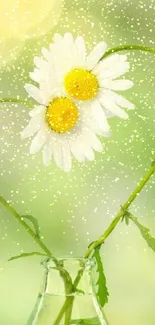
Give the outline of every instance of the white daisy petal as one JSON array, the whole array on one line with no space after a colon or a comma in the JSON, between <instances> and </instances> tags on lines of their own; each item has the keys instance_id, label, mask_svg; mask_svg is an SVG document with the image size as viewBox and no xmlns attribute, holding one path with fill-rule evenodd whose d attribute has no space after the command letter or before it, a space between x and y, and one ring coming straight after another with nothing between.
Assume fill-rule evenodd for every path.
<instances>
[{"instance_id":1,"label":"white daisy petal","mask_svg":"<svg viewBox=\"0 0 155 325\"><path fill-rule=\"evenodd\" d=\"M72 138L69 139L69 144L71 152L76 159L77 160L80 162L84 162L86 160L92 160L95 158L93 150L94 143L91 144L91 142L88 135L88 131L89 131L88 127L84 127L81 123L81 125L79 129L79 133L73 135ZM91 135L91 130L90 133Z\"/></svg>"},{"instance_id":2,"label":"white daisy petal","mask_svg":"<svg viewBox=\"0 0 155 325\"><path fill-rule=\"evenodd\" d=\"M55 162L57 165L57 167L58 165L61 169L63 165L63 159L62 154L61 143L58 139L54 139L56 140L53 140L52 145L53 155Z\"/></svg>"},{"instance_id":3,"label":"white daisy petal","mask_svg":"<svg viewBox=\"0 0 155 325\"><path fill-rule=\"evenodd\" d=\"M55 33L54 36L53 40L54 38L54 42L60 42L64 39L63 38L59 33Z\"/></svg>"},{"instance_id":4,"label":"white daisy petal","mask_svg":"<svg viewBox=\"0 0 155 325\"><path fill-rule=\"evenodd\" d=\"M42 48L41 53L42 51L42 54L45 59L45 60L49 61L51 58L51 52L46 49L47 48Z\"/></svg>"},{"instance_id":5,"label":"white daisy petal","mask_svg":"<svg viewBox=\"0 0 155 325\"><path fill-rule=\"evenodd\" d=\"M69 145L67 141L65 141L61 144L62 148L63 164L63 168L65 172L69 172L70 171L72 166L72 162L70 150Z\"/></svg>"},{"instance_id":6,"label":"white daisy petal","mask_svg":"<svg viewBox=\"0 0 155 325\"><path fill-rule=\"evenodd\" d=\"M130 68L130 66L129 62L124 62L121 66L120 68L116 69L116 71L113 71L113 74L111 76L112 79L115 79L120 77L128 72Z\"/></svg>"},{"instance_id":7,"label":"white daisy petal","mask_svg":"<svg viewBox=\"0 0 155 325\"><path fill-rule=\"evenodd\" d=\"M119 55L119 59L122 63L123 62L127 61L127 55L121 55L123 54Z\"/></svg>"},{"instance_id":8,"label":"white daisy petal","mask_svg":"<svg viewBox=\"0 0 155 325\"><path fill-rule=\"evenodd\" d=\"M119 64L120 59L120 55L116 53L114 54L113 54L105 58L98 63L93 70L93 71L95 74L99 74L103 71L107 70L113 66L114 67Z\"/></svg>"},{"instance_id":9,"label":"white daisy petal","mask_svg":"<svg viewBox=\"0 0 155 325\"><path fill-rule=\"evenodd\" d=\"M44 129L44 128L40 130L34 138L31 143L30 150L30 154L35 154L40 151L40 150L46 141L48 137L48 133L47 129Z\"/></svg>"},{"instance_id":10,"label":"white daisy petal","mask_svg":"<svg viewBox=\"0 0 155 325\"><path fill-rule=\"evenodd\" d=\"M39 83L45 82L45 80L49 82L49 78L51 77L51 68L50 65L48 71L46 68L46 70L35 68L34 71L29 73L30 76L32 80L33 80ZM54 72L54 67L52 70L52 77Z\"/></svg>"},{"instance_id":11,"label":"white daisy petal","mask_svg":"<svg viewBox=\"0 0 155 325\"><path fill-rule=\"evenodd\" d=\"M72 139L69 141L70 147L71 152L77 161L78 160L80 162L84 162L85 160L85 154L83 148L82 148L80 139L76 138L78 139L73 139L75 140Z\"/></svg>"},{"instance_id":12,"label":"white daisy petal","mask_svg":"<svg viewBox=\"0 0 155 325\"><path fill-rule=\"evenodd\" d=\"M110 131L110 127L107 121L107 119L99 101L95 100L94 101L91 106L92 110L92 113L96 122L98 125L99 129L103 130L104 132L108 132Z\"/></svg>"},{"instance_id":13,"label":"white daisy petal","mask_svg":"<svg viewBox=\"0 0 155 325\"><path fill-rule=\"evenodd\" d=\"M104 107L104 111L105 115L107 118L108 119L115 116L116 115L106 109ZM108 134L107 136L110 136L112 134ZM104 134L104 135L106 138L106 134Z\"/></svg>"},{"instance_id":14,"label":"white daisy petal","mask_svg":"<svg viewBox=\"0 0 155 325\"><path fill-rule=\"evenodd\" d=\"M48 70L49 67L48 62L43 59L39 57L35 57L34 60L34 62L37 68L43 70Z\"/></svg>"},{"instance_id":15,"label":"white daisy petal","mask_svg":"<svg viewBox=\"0 0 155 325\"><path fill-rule=\"evenodd\" d=\"M95 121L97 120L92 119L88 119L86 123L87 125L93 133L99 136L106 136L106 137L110 135L110 131L106 132L102 129L104 128L99 128L99 126L97 122Z\"/></svg>"},{"instance_id":16,"label":"white daisy petal","mask_svg":"<svg viewBox=\"0 0 155 325\"><path fill-rule=\"evenodd\" d=\"M74 68L81 66L82 56L81 57L82 50L79 56L79 53L72 35L70 33L66 33L64 36L63 43L64 50L63 57L61 53L61 58L63 66L62 69L64 73L65 74L70 71Z\"/></svg>"},{"instance_id":17,"label":"white daisy petal","mask_svg":"<svg viewBox=\"0 0 155 325\"><path fill-rule=\"evenodd\" d=\"M39 117L35 117L31 119L29 123L26 127L21 133L22 140L23 139L33 136L38 130L39 132L40 126L41 128L42 123L40 119L37 118Z\"/></svg>"},{"instance_id":18,"label":"white daisy petal","mask_svg":"<svg viewBox=\"0 0 155 325\"><path fill-rule=\"evenodd\" d=\"M110 127L107 121L107 118L103 109L99 101L97 100L93 100L95 101L88 101L86 105L85 102L82 106L81 104L81 109L84 113L84 118L85 122L92 131L99 135L103 135L109 133L110 129Z\"/></svg>"},{"instance_id":19,"label":"white daisy petal","mask_svg":"<svg viewBox=\"0 0 155 325\"><path fill-rule=\"evenodd\" d=\"M51 89L50 84L48 81L47 83L43 82L45 83L40 83L40 91L44 94L44 98L47 100L44 101L44 105L48 105L48 104L51 100L53 97L53 95L56 90L53 86Z\"/></svg>"},{"instance_id":20,"label":"white daisy petal","mask_svg":"<svg viewBox=\"0 0 155 325\"><path fill-rule=\"evenodd\" d=\"M36 82L40 82L41 76L40 70L36 68L35 67L34 71L29 73L30 78Z\"/></svg>"},{"instance_id":21,"label":"white daisy petal","mask_svg":"<svg viewBox=\"0 0 155 325\"><path fill-rule=\"evenodd\" d=\"M45 100L44 99L43 93L35 86L30 84L26 84L25 87L25 88L29 95L30 96L36 101L41 104L44 104Z\"/></svg>"},{"instance_id":22,"label":"white daisy petal","mask_svg":"<svg viewBox=\"0 0 155 325\"><path fill-rule=\"evenodd\" d=\"M74 55L75 57L74 45L74 41L72 36L70 33L66 33L63 38L55 43L53 47L53 43L50 47L50 50L52 54L52 58L51 61L54 65L55 71L60 83L63 83L64 77L65 74L72 69L73 65L72 62L75 60ZM62 54L63 51L63 56ZM53 71L53 66L52 69Z\"/></svg>"},{"instance_id":23,"label":"white daisy petal","mask_svg":"<svg viewBox=\"0 0 155 325\"><path fill-rule=\"evenodd\" d=\"M37 115L41 113L44 113L46 109L46 107L44 106L40 105L36 107L29 112L29 116L31 117L35 117Z\"/></svg>"},{"instance_id":24,"label":"white daisy petal","mask_svg":"<svg viewBox=\"0 0 155 325\"><path fill-rule=\"evenodd\" d=\"M124 62L119 65L115 65L115 67L111 66L111 68L107 69L101 70L100 74L98 74L99 83L100 81L101 83L103 79L103 81L106 79L114 79L118 78L123 75L129 71L130 65L128 62Z\"/></svg>"},{"instance_id":25,"label":"white daisy petal","mask_svg":"<svg viewBox=\"0 0 155 325\"><path fill-rule=\"evenodd\" d=\"M60 43L58 42L57 42L49 44L51 45L49 47L51 55L53 55L55 51L57 45ZM57 43L58 43L58 44L54 44Z\"/></svg>"},{"instance_id":26,"label":"white daisy petal","mask_svg":"<svg viewBox=\"0 0 155 325\"><path fill-rule=\"evenodd\" d=\"M49 139L45 145L44 144L43 153L43 162L45 166L48 166L50 163L52 155L52 145Z\"/></svg>"},{"instance_id":27,"label":"white daisy petal","mask_svg":"<svg viewBox=\"0 0 155 325\"><path fill-rule=\"evenodd\" d=\"M104 96L100 98L100 102L105 109L111 112L115 115L123 119L127 119L128 118L128 114L125 112L111 100L110 96L108 97L109 96Z\"/></svg>"},{"instance_id":28,"label":"white daisy petal","mask_svg":"<svg viewBox=\"0 0 155 325\"><path fill-rule=\"evenodd\" d=\"M92 131L88 129L85 136L86 136L86 137L89 141L92 148L96 151L101 152L103 151L103 147L101 142L98 138Z\"/></svg>"},{"instance_id":29,"label":"white daisy petal","mask_svg":"<svg viewBox=\"0 0 155 325\"><path fill-rule=\"evenodd\" d=\"M132 110L135 108L135 105L129 101L125 98L119 95L112 91L108 90L104 90L104 94L105 94L111 97L111 98L115 103L116 104L122 107Z\"/></svg>"},{"instance_id":30,"label":"white daisy petal","mask_svg":"<svg viewBox=\"0 0 155 325\"><path fill-rule=\"evenodd\" d=\"M87 145L84 146L85 155L87 159L87 160L92 161L96 158L95 157L93 149Z\"/></svg>"},{"instance_id":31,"label":"white daisy petal","mask_svg":"<svg viewBox=\"0 0 155 325\"><path fill-rule=\"evenodd\" d=\"M86 48L84 38L82 36L78 36L75 41L75 45L78 57L78 63L79 67L85 67L86 55Z\"/></svg>"},{"instance_id":32,"label":"white daisy petal","mask_svg":"<svg viewBox=\"0 0 155 325\"><path fill-rule=\"evenodd\" d=\"M132 81L123 79L124 80L114 80L116 81L108 80L103 80L101 83L100 81L100 86L108 89L119 91L123 91L129 89L134 85Z\"/></svg>"},{"instance_id":33,"label":"white daisy petal","mask_svg":"<svg viewBox=\"0 0 155 325\"><path fill-rule=\"evenodd\" d=\"M63 40L64 44L65 44L69 47L72 47L74 45L74 41L73 37L71 33L65 33L64 36Z\"/></svg>"},{"instance_id":34,"label":"white daisy petal","mask_svg":"<svg viewBox=\"0 0 155 325\"><path fill-rule=\"evenodd\" d=\"M104 54L106 50L107 46L105 42L102 42L96 45L88 56L86 62L86 66L88 70L92 70Z\"/></svg>"}]
</instances>

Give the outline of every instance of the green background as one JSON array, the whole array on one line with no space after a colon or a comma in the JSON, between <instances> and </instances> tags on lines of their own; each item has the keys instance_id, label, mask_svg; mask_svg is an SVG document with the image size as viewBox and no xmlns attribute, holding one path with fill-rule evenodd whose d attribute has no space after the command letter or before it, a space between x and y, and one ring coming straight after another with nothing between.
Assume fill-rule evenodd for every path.
<instances>
[{"instance_id":1,"label":"green background","mask_svg":"<svg viewBox=\"0 0 155 325\"><path fill-rule=\"evenodd\" d=\"M13 106L6 104L1 105L0 117L0 193L22 214L31 214L37 218L41 227L42 238L50 249L58 256L82 256L90 242L96 239L109 224L121 205L127 198L150 165L155 156L155 59L153 54L134 52L129 52L128 57L131 64L131 69L127 77L135 82L135 87L125 93L126 97L137 105L135 111L129 111L129 119L125 121L113 118L109 121L113 137L101 139L105 149L103 154L97 153L95 161L82 164L75 162L72 171L67 175L52 162L48 168L43 166L41 153L33 157L29 155L29 141L20 139L21 129L28 123L28 108L19 105ZM67 0L64 4L61 14L56 26L44 36L27 40L21 52L14 60L1 67L1 82L0 87L1 97L14 97L19 96L23 99L27 97L24 87L25 82L29 81L29 73L33 68L33 57L40 54L40 48L52 42L53 33L70 31L75 35L84 35L89 49L94 43L103 40L108 43L109 48L122 44L141 44L155 47L155 0L145 0L140 1L114 0L79 0L75 1ZM110 296L105 311L111 325L155 325L155 255L147 246L136 227L132 224L128 227L124 224L120 224L104 245L102 253ZM8 258L22 252L36 251L38 248L29 235L21 228L13 217L0 207L0 325L25 325L36 299L40 286L43 271L40 265L40 258L36 257L7 262ZM133 214L137 216L142 223L151 229L151 233L155 235L155 176L148 184L132 205L131 210Z\"/></svg>"}]
</instances>

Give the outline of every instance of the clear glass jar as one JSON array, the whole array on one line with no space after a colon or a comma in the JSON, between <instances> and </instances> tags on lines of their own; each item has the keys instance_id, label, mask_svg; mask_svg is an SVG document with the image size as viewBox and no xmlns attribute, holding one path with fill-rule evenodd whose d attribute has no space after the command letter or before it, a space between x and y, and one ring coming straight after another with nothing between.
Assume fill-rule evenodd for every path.
<instances>
[{"instance_id":1,"label":"clear glass jar","mask_svg":"<svg viewBox=\"0 0 155 325\"><path fill-rule=\"evenodd\" d=\"M56 267L55 263L51 260L45 261L42 263L45 269L44 281L35 306L29 319L27 325L67 325L71 324L86 325L108 325L106 321L95 294L95 285L94 281L95 261L93 260L77 259L69 258L67 259L59 259Z\"/></svg>"}]
</instances>

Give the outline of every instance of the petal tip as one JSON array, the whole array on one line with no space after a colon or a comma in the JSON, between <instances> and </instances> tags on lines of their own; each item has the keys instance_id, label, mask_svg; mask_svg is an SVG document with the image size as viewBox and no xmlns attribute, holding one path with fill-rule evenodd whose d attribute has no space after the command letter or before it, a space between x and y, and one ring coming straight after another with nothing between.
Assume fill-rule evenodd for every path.
<instances>
[{"instance_id":1,"label":"petal tip","mask_svg":"<svg viewBox=\"0 0 155 325\"><path fill-rule=\"evenodd\" d=\"M104 132L104 137L111 137L112 135L111 131L107 131L109 132Z\"/></svg>"},{"instance_id":2,"label":"petal tip","mask_svg":"<svg viewBox=\"0 0 155 325\"><path fill-rule=\"evenodd\" d=\"M125 113L122 117L122 119L127 120L129 117L127 113Z\"/></svg>"},{"instance_id":3,"label":"petal tip","mask_svg":"<svg viewBox=\"0 0 155 325\"><path fill-rule=\"evenodd\" d=\"M50 160L49 162L45 162L43 159L43 164L45 167L49 167L50 164Z\"/></svg>"},{"instance_id":4,"label":"petal tip","mask_svg":"<svg viewBox=\"0 0 155 325\"><path fill-rule=\"evenodd\" d=\"M135 104L131 103L131 104L129 108L130 110L134 110L135 108Z\"/></svg>"},{"instance_id":5,"label":"petal tip","mask_svg":"<svg viewBox=\"0 0 155 325\"><path fill-rule=\"evenodd\" d=\"M30 146L30 151L29 151L31 155L37 154L36 153L35 148L31 148Z\"/></svg>"},{"instance_id":6,"label":"petal tip","mask_svg":"<svg viewBox=\"0 0 155 325\"><path fill-rule=\"evenodd\" d=\"M25 139L24 131L23 130L20 134L20 136L22 140Z\"/></svg>"}]
</instances>

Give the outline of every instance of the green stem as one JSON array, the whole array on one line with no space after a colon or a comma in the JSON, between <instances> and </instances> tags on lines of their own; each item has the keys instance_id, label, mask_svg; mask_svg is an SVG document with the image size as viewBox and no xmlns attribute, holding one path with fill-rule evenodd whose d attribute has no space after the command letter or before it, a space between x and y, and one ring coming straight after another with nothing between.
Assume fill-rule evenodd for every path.
<instances>
[{"instance_id":1,"label":"green stem","mask_svg":"<svg viewBox=\"0 0 155 325\"><path fill-rule=\"evenodd\" d=\"M125 212L136 198L139 194L143 188L155 171L155 162L154 162L151 167L146 174L142 179L135 189L124 204L121 207L118 213L110 225L101 237L97 240L91 244L86 252L84 257L87 258L90 256L94 249L104 243L105 240L111 233L115 228L123 216Z\"/></svg>"},{"instance_id":2,"label":"green stem","mask_svg":"<svg viewBox=\"0 0 155 325\"><path fill-rule=\"evenodd\" d=\"M73 296L67 296L67 297L64 304L57 317L54 323L54 325L58 325L66 312L68 309L69 306L72 311L72 305L74 298ZM66 318L65 321L66 325L69 325L69 319L67 324L66 322Z\"/></svg>"},{"instance_id":3,"label":"green stem","mask_svg":"<svg viewBox=\"0 0 155 325\"><path fill-rule=\"evenodd\" d=\"M42 241L29 226L11 205L1 196L0 197L0 201L3 205L17 220L26 230L31 236L34 240L41 248L47 255L49 257L53 259L54 260L56 260L52 253L50 251L45 245Z\"/></svg>"},{"instance_id":4,"label":"green stem","mask_svg":"<svg viewBox=\"0 0 155 325\"><path fill-rule=\"evenodd\" d=\"M155 171L155 163L154 161L152 165L140 182L132 193L127 200L123 205L114 219L110 225L101 237L90 245L84 256L87 259L92 253L95 248L103 244L106 239L112 232L115 228L121 219L124 215L124 214L129 207L136 198L154 173ZM65 302L54 324L54 325L58 325L63 316L65 311L69 308L70 301L69 300L70 297L67 297ZM75 279L73 284L73 288L76 288L82 276L83 272L79 271ZM73 301L72 300L70 308L72 309L72 305Z\"/></svg>"},{"instance_id":5,"label":"green stem","mask_svg":"<svg viewBox=\"0 0 155 325\"><path fill-rule=\"evenodd\" d=\"M16 219L25 229L31 236L34 240L46 254L48 257L52 259L59 271L61 276L63 279L65 287L66 294L68 293L68 289L69 287L71 291L72 285L72 281L70 276L68 272L59 265L59 261L56 259L52 253L43 242L29 226L23 219L15 209L1 196L0 197L0 202Z\"/></svg>"},{"instance_id":6,"label":"green stem","mask_svg":"<svg viewBox=\"0 0 155 325\"><path fill-rule=\"evenodd\" d=\"M120 45L122 46L118 46L110 49L105 52L105 53L100 60L101 60L106 57L114 53L122 51L134 50L138 50L146 52L149 52L155 54L155 48L145 46L141 45Z\"/></svg>"},{"instance_id":7,"label":"green stem","mask_svg":"<svg viewBox=\"0 0 155 325\"><path fill-rule=\"evenodd\" d=\"M12 104L16 103L28 106L31 108L33 108L34 105L29 102L15 98L0 98L0 103L12 103Z\"/></svg>"},{"instance_id":8,"label":"green stem","mask_svg":"<svg viewBox=\"0 0 155 325\"><path fill-rule=\"evenodd\" d=\"M74 301L74 296L70 296L69 298L68 296L68 306L67 306L65 314L65 318L64 325L69 325L70 323L71 318L72 314L73 305Z\"/></svg>"}]
</instances>

